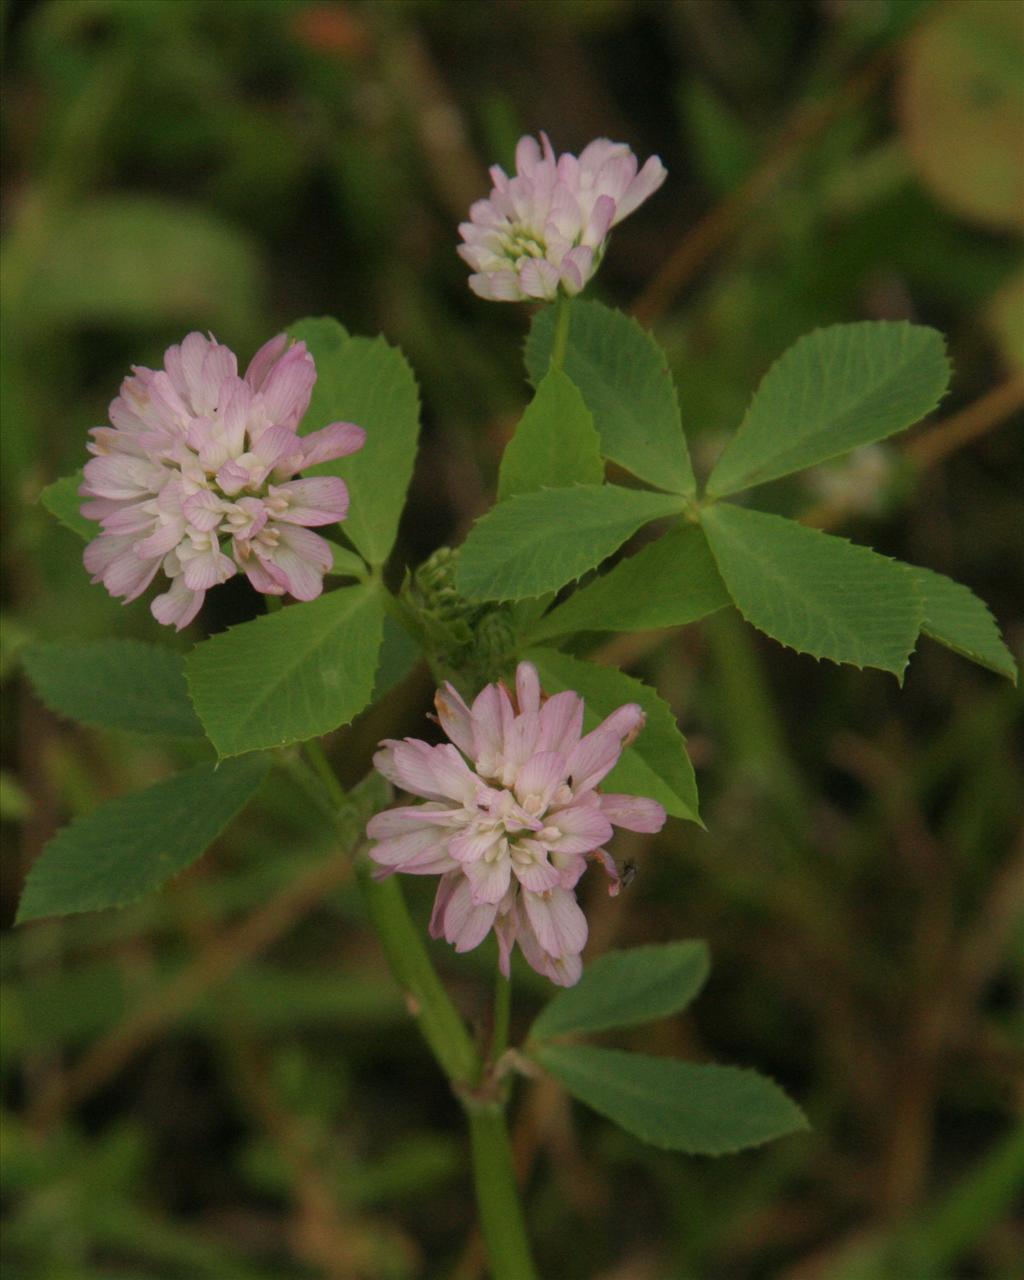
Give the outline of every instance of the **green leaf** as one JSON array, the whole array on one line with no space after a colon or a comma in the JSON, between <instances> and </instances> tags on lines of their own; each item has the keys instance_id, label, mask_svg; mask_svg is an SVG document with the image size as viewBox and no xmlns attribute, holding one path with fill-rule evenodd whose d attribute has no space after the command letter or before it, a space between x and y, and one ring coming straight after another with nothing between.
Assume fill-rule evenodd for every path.
<instances>
[{"instance_id":1,"label":"green leaf","mask_svg":"<svg viewBox=\"0 0 1024 1280\"><path fill-rule=\"evenodd\" d=\"M328 572L329 576L356 578L361 581L365 580L368 575L368 569L361 557L349 549L326 538L329 543L332 556L332 564Z\"/></svg>"},{"instance_id":2,"label":"green leaf","mask_svg":"<svg viewBox=\"0 0 1024 1280\"><path fill-rule=\"evenodd\" d=\"M719 498L798 471L886 437L911 425L935 408L948 386L950 368L942 335L934 329L902 322L866 322L823 328L801 338L771 366L756 392L740 428L728 444L707 482L707 493Z\"/></svg>"},{"instance_id":3,"label":"green leaf","mask_svg":"<svg viewBox=\"0 0 1024 1280\"><path fill-rule=\"evenodd\" d=\"M536 1040L577 1032L594 1032L635 1025L673 1014L686 1007L702 987L709 971L707 948L702 941L687 941L609 952L588 965L578 985L560 990L542 1011L531 1028L530 1037Z\"/></svg>"},{"instance_id":4,"label":"green leaf","mask_svg":"<svg viewBox=\"0 0 1024 1280\"><path fill-rule=\"evenodd\" d=\"M236 627L197 645L185 662L192 701L219 756L230 756L320 736L350 722L367 704L372 693L381 642L383 607L379 591L373 587L355 586L337 589L311 602L294 605Z\"/></svg>"},{"instance_id":5,"label":"green leaf","mask_svg":"<svg viewBox=\"0 0 1024 1280\"><path fill-rule=\"evenodd\" d=\"M78 490L84 479L82 472L78 472L73 475L61 478L45 487L39 495L39 501L60 523L84 540L89 541L100 533L100 526L95 522L87 519L80 514L80 508L83 500L79 495Z\"/></svg>"},{"instance_id":6,"label":"green leaf","mask_svg":"<svg viewBox=\"0 0 1024 1280\"><path fill-rule=\"evenodd\" d=\"M534 492L546 487L566 486L575 483L600 485L605 477L599 439L590 413L579 391L562 371L552 369L544 376L504 452L499 473L498 498L502 501L517 494Z\"/></svg>"},{"instance_id":7,"label":"green leaf","mask_svg":"<svg viewBox=\"0 0 1024 1280\"><path fill-rule=\"evenodd\" d=\"M203 737L203 729L188 698L182 656L161 646L128 639L112 639L89 642L48 642L28 647L21 658L38 696L53 712L87 724L171 737Z\"/></svg>"},{"instance_id":8,"label":"green leaf","mask_svg":"<svg viewBox=\"0 0 1024 1280\"><path fill-rule=\"evenodd\" d=\"M305 434L336 421L351 421L367 430L366 445L353 455L312 468L310 473L342 476L350 488L350 508L344 527L346 536L374 567L384 564L393 546L415 460L419 429L419 396L414 376L402 353L380 338L351 337L337 320L327 317L305 319L289 327L291 337L305 341L317 365L317 381L301 430Z\"/></svg>"},{"instance_id":9,"label":"green leaf","mask_svg":"<svg viewBox=\"0 0 1024 1280\"><path fill-rule=\"evenodd\" d=\"M683 432L675 388L666 357L649 333L627 315L596 302L576 300L571 304L570 328L564 368L590 410L601 439L604 456L654 486L687 495L695 493L696 485ZM535 316L526 345L525 360L531 382L537 387L549 368L554 330L554 307L546 307Z\"/></svg>"},{"instance_id":10,"label":"green leaf","mask_svg":"<svg viewBox=\"0 0 1024 1280\"><path fill-rule=\"evenodd\" d=\"M518 600L553 591L598 565L643 525L655 519L679 512L682 500L674 496L607 485L579 485L571 488L551 489L520 495L503 502L477 521L461 549L455 582L461 594L471 600Z\"/></svg>"},{"instance_id":11,"label":"green leaf","mask_svg":"<svg viewBox=\"0 0 1024 1280\"><path fill-rule=\"evenodd\" d=\"M672 530L576 592L539 621L530 632L531 642L581 631L634 630L656 629L690 623L731 603L701 529L687 523Z\"/></svg>"},{"instance_id":12,"label":"green leaf","mask_svg":"<svg viewBox=\"0 0 1024 1280\"><path fill-rule=\"evenodd\" d=\"M715 1065L703 1065L581 1045L569 1046L543 1045L531 1055L575 1097L638 1138L656 1147L704 1155L722 1155L755 1146L809 1127L801 1110L774 1082L751 1070Z\"/></svg>"},{"instance_id":13,"label":"green leaf","mask_svg":"<svg viewBox=\"0 0 1024 1280\"><path fill-rule=\"evenodd\" d=\"M18 923L42 917L124 905L157 888L200 856L256 791L269 768L269 758L262 755L216 765L205 763L140 792L110 801L64 828L48 843L30 870L19 908Z\"/></svg>"},{"instance_id":14,"label":"green leaf","mask_svg":"<svg viewBox=\"0 0 1024 1280\"><path fill-rule=\"evenodd\" d=\"M921 603L910 571L904 566L873 551L781 517L728 504L707 507L700 517L725 585L746 620L782 644L818 658L891 671L900 681L922 623Z\"/></svg>"},{"instance_id":15,"label":"green leaf","mask_svg":"<svg viewBox=\"0 0 1024 1280\"><path fill-rule=\"evenodd\" d=\"M422 656L419 646L391 616L385 615L383 622L383 635L372 698L373 703L378 701L409 674Z\"/></svg>"},{"instance_id":16,"label":"green leaf","mask_svg":"<svg viewBox=\"0 0 1024 1280\"><path fill-rule=\"evenodd\" d=\"M998 626L986 605L965 586L936 572L915 566L907 566L923 599L924 617L921 628L924 634L964 656L1017 683L1017 664L1012 654L1002 640Z\"/></svg>"},{"instance_id":17,"label":"green leaf","mask_svg":"<svg viewBox=\"0 0 1024 1280\"><path fill-rule=\"evenodd\" d=\"M204 323L243 332L250 330L253 315L262 310L259 297L260 262L253 246L237 227L192 203L137 195L108 197L71 205L50 238L27 287L28 323L162 325L172 321L184 325Z\"/></svg>"},{"instance_id":18,"label":"green leaf","mask_svg":"<svg viewBox=\"0 0 1024 1280\"><path fill-rule=\"evenodd\" d=\"M671 709L650 686L612 667L602 667L547 648L534 648L523 655L537 666L543 688L549 694L572 688L583 697L586 705L584 727L588 732L614 710L627 703L639 703L646 715L646 723L638 738L625 750L621 759L602 785L603 790L647 796L660 802L670 814L700 823L696 782L683 737Z\"/></svg>"}]
</instances>

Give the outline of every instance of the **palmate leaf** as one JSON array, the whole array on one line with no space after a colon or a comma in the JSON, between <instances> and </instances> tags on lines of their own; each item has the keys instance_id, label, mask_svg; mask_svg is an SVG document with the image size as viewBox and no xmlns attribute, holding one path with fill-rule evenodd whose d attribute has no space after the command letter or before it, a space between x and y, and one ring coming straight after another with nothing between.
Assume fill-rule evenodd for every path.
<instances>
[{"instance_id":1,"label":"palmate leaf","mask_svg":"<svg viewBox=\"0 0 1024 1280\"><path fill-rule=\"evenodd\" d=\"M685 495L695 494L696 484L683 432L676 393L666 357L652 337L631 318L596 301L573 300L564 370L583 395L601 439L603 455L651 485ZM538 387L550 366L556 308L546 307L535 316L525 348L525 362L532 383Z\"/></svg>"},{"instance_id":2,"label":"palmate leaf","mask_svg":"<svg viewBox=\"0 0 1024 1280\"><path fill-rule=\"evenodd\" d=\"M576 1032L595 1032L639 1024L675 1013L686 1007L698 993L709 972L707 946L701 941L686 941L608 952L587 966L581 979L575 986L559 990L531 1026L530 1039L541 1040Z\"/></svg>"},{"instance_id":3,"label":"palmate leaf","mask_svg":"<svg viewBox=\"0 0 1024 1280\"><path fill-rule=\"evenodd\" d=\"M637 702L645 712L646 722L639 736L624 752L619 762L602 784L603 790L641 795L657 800L671 815L699 822L697 786L685 742L670 708L651 687L613 667L602 667L550 649L537 647L523 655L537 666L544 692L550 694L570 689L580 694L586 703L584 729L590 731L606 716L624 704Z\"/></svg>"},{"instance_id":4,"label":"palmate leaf","mask_svg":"<svg viewBox=\"0 0 1024 1280\"><path fill-rule=\"evenodd\" d=\"M367 430L366 445L353 455L311 468L310 473L342 476L350 488L350 507L344 533L373 566L381 566L392 550L413 469L419 430L419 398L414 376L402 353L379 338L352 337L333 317L302 319L288 328L291 337L305 341L316 363L317 377L312 399L301 429L304 434L336 421L351 421Z\"/></svg>"},{"instance_id":5,"label":"palmate leaf","mask_svg":"<svg viewBox=\"0 0 1024 1280\"><path fill-rule=\"evenodd\" d=\"M660 1148L704 1155L721 1155L758 1145L809 1127L801 1110L775 1083L753 1071L727 1066L703 1065L581 1045L542 1044L530 1054L575 1097L641 1140Z\"/></svg>"},{"instance_id":6,"label":"palmate leaf","mask_svg":"<svg viewBox=\"0 0 1024 1280\"><path fill-rule=\"evenodd\" d=\"M689 524L673 529L577 591L530 628L532 642L581 631L640 630L663 628L693 622L731 603L701 528Z\"/></svg>"},{"instance_id":7,"label":"palmate leaf","mask_svg":"<svg viewBox=\"0 0 1024 1280\"><path fill-rule=\"evenodd\" d=\"M706 508L700 518L726 588L745 619L770 637L800 652L837 662L892 671L901 680L923 619L921 600L910 569L873 551L778 516L723 503Z\"/></svg>"},{"instance_id":8,"label":"palmate leaf","mask_svg":"<svg viewBox=\"0 0 1024 1280\"><path fill-rule=\"evenodd\" d=\"M519 600L556 590L601 563L643 524L680 511L682 500L674 496L607 485L577 485L571 488L546 489L517 496L500 504L476 522L460 551L456 580L459 591L469 600Z\"/></svg>"},{"instance_id":9,"label":"palmate leaf","mask_svg":"<svg viewBox=\"0 0 1024 1280\"><path fill-rule=\"evenodd\" d=\"M198 858L251 798L263 780L270 763L268 756L259 755L215 765L205 763L140 792L110 801L64 828L48 843L30 871L18 911L18 923L47 916L126 905L158 887Z\"/></svg>"},{"instance_id":10,"label":"palmate leaf","mask_svg":"<svg viewBox=\"0 0 1024 1280\"><path fill-rule=\"evenodd\" d=\"M1017 663L1001 638L999 629L987 606L965 586L933 571L915 566L907 566L923 598L924 617L921 627L922 633L975 662L1017 683Z\"/></svg>"},{"instance_id":11,"label":"palmate leaf","mask_svg":"<svg viewBox=\"0 0 1024 1280\"><path fill-rule=\"evenodd\" d=\"M947 388L950 372L943 336L934 329L902 322L867 322L823 328L801 338L775 362L757 389L745 417L708 479L707 494L718 498L799 471L911 426L936 406Z\"/></svg>"},{"instance_id":12,"label":"palmate leaf","mask_svg":"<svg viewBox=\"0 0 1024 1280\"><path fill-rule=\"evenodd\" d=\"M382 635L383 607L380 591L371 586L354 586L337 589L311 602L298 604L236 627L197 645L185 662L192 701L212 743L222 757L314 738L348 723L368 704L373 690Z\"/></svg>"},{"instance_id":13,"label":"palmate leaf","mask_svg":"<svg viewBox=\"0 0 1024 1280\"><path fill-rule=\"evenodd\" d=\"M35 690L46 706L56 713L87 724L167 737L203 737L203 729L189 700L182 656L161 646L128 639L111 639L87 642L49 642L28 647L21 658Z\"/></svg>"},{"instance_id":14,"label":"palmate leaf","mask_svg":"<svg viewBox=\"0 0 1024 1280\"><path fill-rule=\"evenodd\" d=\"M590 413L579 391L563 372L553 369L544 376L504 452L499 473L498 496L500 502L517 494L528 493L547 487L563 487L573 483L600 484L605 478L599 439Z\"/></svg>"}]
</instances>

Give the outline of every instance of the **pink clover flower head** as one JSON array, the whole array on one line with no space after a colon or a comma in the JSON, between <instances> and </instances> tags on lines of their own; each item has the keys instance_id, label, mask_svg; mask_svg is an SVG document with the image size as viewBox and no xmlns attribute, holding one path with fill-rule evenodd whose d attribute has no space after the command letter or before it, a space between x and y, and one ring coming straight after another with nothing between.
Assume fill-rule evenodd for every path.
<instances>
[{"instance_id":1,"label":"pink clover flower head","mask_svg":"<svg viewBox=\"0 0 1024 1280\"><path fill-rule=\"evenodd\" d=\"M556 157L547 135L541 132L539 144L532 136L521 137L516 150L516 174L510 178L499 165L489 170L494 185L487 199L472 204L468 221L459 225L463 242L457 252L474 269L468 284L478 296L496 301L554 300L560 290L569 295L579 294L596 271L604 254L609 232L661 186L667 171L655 155L641 167L628 145L597 138L577 157L568 153Z\"/></svg>"},{"instance_id":2,"label":"pink clover flower head","mask_svg":"<svg viewBox=\"0 0 1024 1280\"><path fill-rule=\"evenodd\" d=\"M639 832L660 831L667 815L661 804L646 798L600 792L599 785L644 724L644 713L636 703L621 706L586 736L582 733L584 701L572 690L544 697L535 666L525 661L518 666L514 692L501 683L487 685L469 707L449 683L437 692L437 717L450 742L436 745L412 738L384 741L373 762L384 776L422 802L381 812L369 821L366 833L376 842L370 853L381 877L397 872L440 876L431 924L431 936L446 938L460 953L475 948L493 928L498 942L501 968L507 977L512 946L517 942L530 965L558 985L571 986L580 978L588 927L573 890L592 858L610 875L610 894L619 892L617 865L604 848L616 826Z\"/></svg>"},{"instance_id":3,"label":"pink clover flower head","mask_svg":"<svg viewBox=\"0 0 1024 1280\"><path fill-rule=\"evenodd\" d=\"M181 629L198 614L207 590L242 571L259 592L310 601L321 593L324 574L333 562L329 543L310 530L345 519L349 499L345 482L335 477L295 478L304 468L353 453L364 445L365 431L354 424L337 422L302 437L297 434L317 377L314 361L303 342L290 343L285 333L264 344L240 378L233 351L196 331L166 351L162 371L135 366L109 409L110 425L93 429L84 475L82 515L100 524L101 532L84 550L85 567L114 597L137 598L161 572L170 586L150 604L157 621Z\"/></svg>"}]
</instances>

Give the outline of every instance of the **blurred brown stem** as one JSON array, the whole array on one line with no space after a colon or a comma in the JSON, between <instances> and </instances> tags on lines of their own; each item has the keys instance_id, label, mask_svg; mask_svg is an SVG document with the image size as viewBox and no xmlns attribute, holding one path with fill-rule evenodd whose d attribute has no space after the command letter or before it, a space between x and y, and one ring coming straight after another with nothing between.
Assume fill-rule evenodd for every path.
<instances>
[{"instance_id":1,"label":"blurred brown stem","mask_svg":"<svg viewBox=\"0 0 1024 1280\"><path fill-rule=\"evenodd\" d=\"M28 1123L41 1131L48 1128L67 1110L107 1082L136 1054L153 1041L165 1027L211 989L282 936L329 893L351 877L352 868L350 860L335 855L306 869L269 903L211 941L192 962L158 992L150 996L118 1026L92 1046L72 1068L41 1091L29 1110Z\"/></svg>"},{"instance_id":2,"label":"blurred brown stem","mask_svg":"<svg viewBox=\"0 0 1024 1280\"><path fill-rule=\"evenodd\" d=\"M866 99L877 90L890 66L892 49L884 48L855 73L834 93L822 100L798 105L778 140L755 171L690 229L634 302L632 312L643 325L650 326L664 314L674 298L739 228L753 209L761 203L813 139L822 133L842 114Z\"/></svg>"}]
</instances>

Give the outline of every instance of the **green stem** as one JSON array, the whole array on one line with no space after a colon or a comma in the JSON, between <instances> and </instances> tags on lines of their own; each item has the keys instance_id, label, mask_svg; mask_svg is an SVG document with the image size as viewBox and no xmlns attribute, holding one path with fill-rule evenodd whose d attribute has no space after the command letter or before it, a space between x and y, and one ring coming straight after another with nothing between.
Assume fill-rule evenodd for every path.
<instances>
[{"instance_id":1,"label":"green stem","mask_svg":"<svg viewBox=\"0 0 1024 1280\"><path fill-rule=\"evenodd\" d=\"M538 1280L523 1218L503 1109L494 1106L468 1110L473 1160L474 1179L481 1227L485 1241L493 1280Z\"/></svg>"},{"instance_id":2,"label":"green stem","mask_svg":"<svg viewBox=\"0 0 1024 1280\"><path fill-rule=\"evenodd\" d=\"M560 294L556 306L555 328L551 353L550 368L559 370L563 368L567 347L570 323L570 300L565 294Z\"/></svg>"},{"instance_id":3,"label":"green stem","mask_svg":"<svg viewBox=\"0 0 1024 1280\"><path fill-rule=\"evenodd\" d=\"M328 760L320 741L315 738L303 744L303 749L310 764L326 787L338 811L345 808L349 802L348 796L337 777Z\"/></svg>"},{"instance_id":4,"label":"green stem","mask_svg":"<svg viewBox=\"0 0 1024 1280\"><path fill-rule=\"evenodd\" d=\"M379 881L373 878L371 864L365 856L357 861L357 873L361 892L393 973L406 994L412 1011L436 1059L453 1084L470 1088L476 1085L480 1076L481 1062L464 1023L447 994L432 964L419 932L410 917L397 877Z\"/></svg>"}]
</instances>

